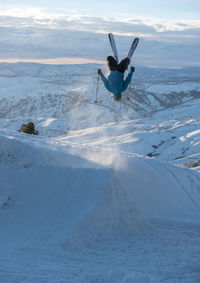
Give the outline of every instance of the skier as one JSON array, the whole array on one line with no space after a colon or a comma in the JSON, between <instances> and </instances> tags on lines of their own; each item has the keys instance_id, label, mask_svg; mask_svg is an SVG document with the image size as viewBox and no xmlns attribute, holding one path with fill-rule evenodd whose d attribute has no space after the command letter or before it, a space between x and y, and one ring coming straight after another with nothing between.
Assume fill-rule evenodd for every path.
<instances>
[{"instance_id":1,"label":"skier","mask_svg":"<svg viewBox=\"0 0 200 283\"><path fill-rule=\"evenodd\" d=\"M130 64L130 59L128 58L123 59L119 64L117 64L117 60L112 56L108 56L107 59L107 63L110 70L110 74L107 79L103 74L101 69L98 69L98 74L100 75L103 82L105 86L108 91L114 94L114 97L115 101L119 101L121 99L121 95L127 88L131 80L133 73L136 69L132 66L130 71L128 75L124 81L124 73L127 69L129 64Z\"/></svg>"}]
</instances>

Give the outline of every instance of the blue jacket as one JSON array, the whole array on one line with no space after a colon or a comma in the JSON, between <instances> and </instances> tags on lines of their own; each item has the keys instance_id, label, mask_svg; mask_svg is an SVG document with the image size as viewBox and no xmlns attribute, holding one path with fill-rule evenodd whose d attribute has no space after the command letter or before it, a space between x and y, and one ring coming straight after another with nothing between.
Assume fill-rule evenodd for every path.
<instances>
[{"instance_id":1,"label":"blue jacket","mask_svg":"<svg viewBox=\"0 0 200 283\"><path fill-rule=\"evenodd\" d=\"M108 79L101 73L100 75L103 82L105 86L108 91L114 94L114 96L119 97L120 97L122 92L124 92L127 88L131 80L133 73L134 72L130 71L126 79L124 81L124 73L123 73L116 71L111 71L110 76L109 74Z\"/></svg>"}]
</instances>

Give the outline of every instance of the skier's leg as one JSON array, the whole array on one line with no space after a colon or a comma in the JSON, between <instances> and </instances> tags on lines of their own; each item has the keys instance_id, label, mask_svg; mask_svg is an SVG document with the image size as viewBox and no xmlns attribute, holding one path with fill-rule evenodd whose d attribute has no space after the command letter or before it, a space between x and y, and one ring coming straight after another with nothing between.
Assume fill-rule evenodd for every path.
<instances>
[{"instance_id":1,"label":"skier's leg","mask_svg":"<svg viewBox=\"0 0 200 283\"><path fill-rule=\"evenodd\" d=\"M130 59L128 58L123 59L119 64L118 63L117 70L122 73L123 73L127 70L128 66L130 63Z\"/></svg>"},{"instance_id":2,"label":"skier's leg","mask_svg":"<svg viewBox=\"0 0 200 283\"><path fill-rule=\"evenodd\" d=\"M117 62L113 56L108 56L107 59L107 63L110 70L111 71L115 71L117 67Z\"/></svg>"}]
</instances>

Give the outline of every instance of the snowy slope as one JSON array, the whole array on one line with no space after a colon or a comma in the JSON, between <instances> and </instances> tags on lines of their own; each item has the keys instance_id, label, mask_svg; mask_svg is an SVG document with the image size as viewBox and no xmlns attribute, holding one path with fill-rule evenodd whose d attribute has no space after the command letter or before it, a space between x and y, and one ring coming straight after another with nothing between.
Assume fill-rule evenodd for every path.
<instances>
[{"instance_id":1,"label":"snowy slope","mask_svg":"<svg viewBox=\"0 0 200 283\"><path fill-rule=\"evenodd\" d=\"M98 106L93 102L96 100L97 76L96 72L98 67L102 67L104 72L107 73L105 66L100 66L95 64L75 65L62 65L60 66L23 63L12 64L0 63L0 81L1 85L0 98L0 118L11 118L44 117L67 118L67 120L73 120L71 124L75 121L85 121L95 125L100 125L104 122L136 118L151 114L164 109L182 104L184 102L199 98L199 90L200 78L198 68L187 68L178 70L164 69L159 69L136 67L136 71L132 83L132 88L126 91L121 102L117 104L113 100L112 95L105 90L102 82L100 82L98 96L97 94Z\"/></svg>"},{"instance_id":2,"label":"snowy slope","mask_svg":"<svg viewBox=\"0 0 200 283\"><path fill-rule=\"evenodd\" d=\"M110 282L199 282L200 226L200 154L199 83L198 68L189 68L177 70L143 68L138 66L131 90L125 93L121 102L116 103L100 84L97 104L94 104L97 80L96 71L98 65L59 66L21 63L19 64L0 64L0 231L0 282ZM39 136L32 136L17 132L21 125L31 120L39 131Z\"/></svg>"},{"instance_id":3,"label":"snowy slope","mask_svg":"<svg viewBox=\"0 0 200 283\"><path fill-rule=\"evenodd\" d=\"M0 244L1 255L0 260L4 271L0 276L4 280L9 277L11 282L15 280L22 282L31 282L35 280L34 274L37 268L39 282L43 278L58 282L49 270L45 277L42 269L33 266L33 261L27 269L32 273L22 272L21 267L17 264L13 274L5 275L19 257L22 265L33 252L36 260L48 250L52 251L47 261L56 256L58 250L69 251L72 247L84 251L86 247L92 248L112 240L114 244L125 237L141 237L145 247L150 244L152 230L157 229L161 234L161 230L151 220L173 221L193 223L200 223L200 200L199 175L192 171L175 167L166 163L162 163L152 160L112 152L112 161L109 153L106 149L103 156L107 155L109 166L104 166L100 163L94 163L90 160L76 157L82 155L81 150L76 147L76 156L70 153L70 147L52 144L48 139L33 137L26 137L22 134L1 131L1 171L1 210L0 221L1 225ZM68 276L61 275L60 278L67 278L75 282L81 278L79 272L75 281L72 280L74 272L68 272ZM160 269L156 275L161 281L167 274L160 275ZM128 269L123 267L123 279L127 276ZM93 271L93 276L98 276L98 268ZM3 260L12 254L12 260ZM59 155L62 146L62 161ZM149 239L143 239L144 236L149 234ZM134 273L131 276L132 280L138 273ZM82 280L87 282L85 273ZM71 265L76 266L73 258ZM89 259L86 255L85 259L88 264ZM146 273L144 278L150 280ZM109 278L109 273L104 278ZM115 167L117 161L119 166ZM112 278L108 282L112 282Z\"/></svg>"}]
</instances>

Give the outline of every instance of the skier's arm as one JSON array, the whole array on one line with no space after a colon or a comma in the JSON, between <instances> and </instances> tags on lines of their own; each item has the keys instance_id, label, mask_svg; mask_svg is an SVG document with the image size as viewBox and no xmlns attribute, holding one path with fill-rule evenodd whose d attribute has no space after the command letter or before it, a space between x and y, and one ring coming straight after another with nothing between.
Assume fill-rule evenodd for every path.
<instances>
[{"instance_id":1,"label":"skier's arm","mask_svg":"<svg viewBox=\"0 0 200 283\"><path fill-rule=\"evenodd\" d=\"M132 78L133 73L135 69L133 68L135 67L131 67L131 70L124 82L123 90L124 92L127 88Z\"/></svg>"},{"instance_id":2,"label":"skier's arm","mask_svg":"<svg viewBox=\"0 0 200 283\"><path fill-rule=\"evenodd\" d=\"M108 79L105 77L101 71L98 71L98 73L100 76L104 84L104 85L108 91L110 91L110 87Z\"/></svg>"}]
</instances>

